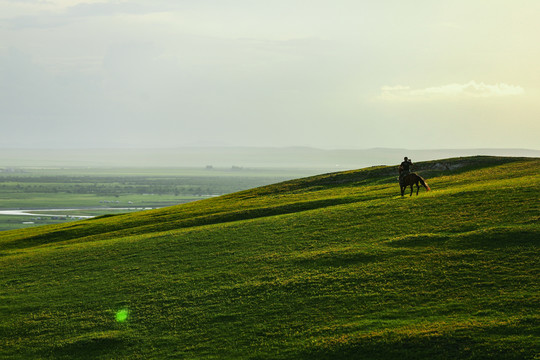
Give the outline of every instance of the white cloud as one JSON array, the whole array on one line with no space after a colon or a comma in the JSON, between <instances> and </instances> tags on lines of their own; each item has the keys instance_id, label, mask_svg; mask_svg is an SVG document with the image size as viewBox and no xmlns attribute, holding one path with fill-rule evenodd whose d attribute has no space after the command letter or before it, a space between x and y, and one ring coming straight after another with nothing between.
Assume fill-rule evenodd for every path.
<instances>
[{"instance_id":1,"label":"white cloud","mask_svg":"<svg viewBox=\"0 0 540 360\"><path fill-rule=\"evenodd\" d=\"M385 86L381 87L381 92L377 99L381 100L392 101L436 100L452 98L485 98L500 97L520 95L524 93L524 89L520 86L511 85L503 83L492 85L486 84L482 82L471 81L462 85L457 83L419 89L414 89L408 86L399 85L393 86Z\"/></svg>"}]
</instances>

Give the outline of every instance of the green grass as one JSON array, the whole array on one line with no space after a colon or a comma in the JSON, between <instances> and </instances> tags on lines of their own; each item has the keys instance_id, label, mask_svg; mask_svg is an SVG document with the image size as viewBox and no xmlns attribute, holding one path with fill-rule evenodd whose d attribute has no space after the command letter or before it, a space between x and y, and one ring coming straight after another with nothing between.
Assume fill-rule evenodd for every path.
<instances>
[{"instance_id":1,"label":"green grass","mask_svg":"<svg viewBox=\"0 0 540 360\"><path fill-rule=\"evenodd\" d=\"M91 220L0 233L0 358L106 359L219 358L274 359L451 359L534 359L540 352L539 302L540 298L538 242L540 235L540 159L475 157L423 163L418 168L433 190L413 197L400 197L394 168L378 167L300 179L164 209L97 218ZM457 166L451 170L441 170L437 163Z\"/></svg>"}]
</instances>

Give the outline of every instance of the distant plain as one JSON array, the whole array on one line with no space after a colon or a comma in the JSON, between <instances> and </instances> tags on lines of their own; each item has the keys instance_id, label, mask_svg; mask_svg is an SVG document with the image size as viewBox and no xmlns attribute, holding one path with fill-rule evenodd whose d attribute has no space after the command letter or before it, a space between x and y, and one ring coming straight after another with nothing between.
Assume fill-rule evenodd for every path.
<instances>
[{"instance_id":1,"label":"distant plain","mask_svg":"<svg viewBox=\"0 0 540 360\"><path fill-rule=\"evenodd\" d=\"M81 216L95 216L136 211L152 208L159 208L203 199L313 174L318 170L294 169L265 169L234 167L225 168L165 168L81 167L10 167L0 168L0 230L30 227L76 220ZM2 210L32 210L31 214L43 214L43 216L5 215Z\"/></svg>"}]
</instances>

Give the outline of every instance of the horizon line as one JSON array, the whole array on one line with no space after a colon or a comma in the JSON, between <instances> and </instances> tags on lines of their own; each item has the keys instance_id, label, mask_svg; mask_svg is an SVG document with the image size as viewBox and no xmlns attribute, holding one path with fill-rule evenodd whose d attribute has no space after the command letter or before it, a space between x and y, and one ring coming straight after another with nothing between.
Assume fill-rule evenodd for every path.
<instances>
[{"instance_id":1,"label":"horizon line","mask_svg":"<svg viewBox=\"0 0 540 360\"><path fill-rule=\"evenodd\" d=\"M196 146L190 145L188 146L154 147L136 147L132 146L120 147L36 147L0 147L0 151L18 150L36 150L34 151L51 150L63 151L70 150L158 150L177 150L200 149L263 149L274 150L297 149L304 149L324 151L358 151L381 150L412 151L466 151L505 150L528 151L540 151L540 149L511 147L466 147L444 148L412 148L390 147L377 147L355 148L327 148L308 146L243 146L239 145L235 146L224 145L204 146Z\"/></svg>"}]
</instances>

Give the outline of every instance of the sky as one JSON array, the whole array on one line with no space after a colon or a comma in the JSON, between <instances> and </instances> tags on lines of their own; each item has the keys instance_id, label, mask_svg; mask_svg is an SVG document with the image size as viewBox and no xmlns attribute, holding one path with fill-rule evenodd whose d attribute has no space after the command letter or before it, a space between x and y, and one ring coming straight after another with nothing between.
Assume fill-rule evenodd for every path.
<instances>
[{"instance_id":1,"label":"sky","mask_svg":"<svg viewBox=\"0 0 540 360\"><path fill-rule=\"evenodd\" d=\"M540 1L536 0L380 0L376 1L330 0L151 0L0 0L0 148L155 148L197 146L256 146L275 147L306 146L327 149L358 149L378 147L419 149L442 148L519 148L540 149L540 21Z\"/></svg>"}]
</instances>

